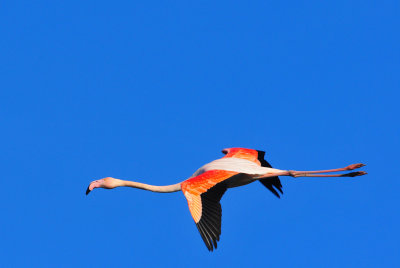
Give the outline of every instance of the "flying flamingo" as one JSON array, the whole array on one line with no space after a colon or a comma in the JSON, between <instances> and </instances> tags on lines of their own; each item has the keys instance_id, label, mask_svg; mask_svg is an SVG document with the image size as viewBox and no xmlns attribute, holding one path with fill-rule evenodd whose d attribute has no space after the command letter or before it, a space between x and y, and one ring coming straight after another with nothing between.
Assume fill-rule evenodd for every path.
<instances>
[{"instance_id":1,"label":"flying flamingo","mask_svg":"<svg viewBox=\"0 0 400 268\"><path fill-rule=\"evenodd\" d=\"M135 188L162 193L166 193L182 191L187 200L190 212L194 220L202 238L209 251L216 249L221 233L221 209L220 200L227 189L248 184L258 180L269 190L280 199L278 191L283 195L281 182L278 176L304 177L353 177L368 174L362 171L341 174L327 175L319 173L326 173L353 170L365 166L364 164L353 164L343 168L313 171L303 171L283 170L272 168L270 164L264 159L265 152L251 149L239 148L229 148L221 151L226 155L220 159L215 160L199 168L191 177L184 181L176 184L165 186L155 186L142 183L117 179L109 177L91 182L86 191L86 195L95 188L100 188L111 189L122 186Z\"/></svg>"}]
</instances>

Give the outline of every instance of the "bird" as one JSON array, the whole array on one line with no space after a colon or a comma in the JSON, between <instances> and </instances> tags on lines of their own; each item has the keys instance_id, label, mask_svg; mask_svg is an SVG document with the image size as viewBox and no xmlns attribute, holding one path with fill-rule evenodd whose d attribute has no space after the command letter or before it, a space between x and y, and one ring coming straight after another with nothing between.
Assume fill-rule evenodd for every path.
<instances>
[{"instance_id":1,"label":"bird","mask_svg":"<svg viewBox=\"0 0 400 268\"><path fill-rule=\"evenodd\" d=\"M122 180L110 177L92 181L87 188L86 195L96 188L112 189L118 187L131 187L159 193L169 193L182 191L187 200L190 213L207 248L210 252L217 248L217 243L220 239L221 231L221 221L222 211L220 201L227 189L242 186L253 182L258 181L277 197L280 198L283 193L282 186L279 176L302 177L354 177L367 174L366 172L360 171L341 174L320 174L327 173L354 170L366 166L361 163L349 165L343 168L323 170L302 171L274 169L265 159L265 151L242 148L228 148L222 150L224 156L200 167L194 174L184 181L173 185L159 186L151 185L138 182Z\"/></svg>"}]
</instances>

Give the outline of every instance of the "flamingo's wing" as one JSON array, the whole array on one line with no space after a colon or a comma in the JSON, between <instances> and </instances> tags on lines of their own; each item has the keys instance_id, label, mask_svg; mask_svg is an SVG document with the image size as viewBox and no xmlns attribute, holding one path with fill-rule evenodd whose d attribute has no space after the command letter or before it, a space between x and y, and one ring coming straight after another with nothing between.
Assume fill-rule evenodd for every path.
<instances>
[{"instance_id":1,"label":"flamingo's wing","mask_svg":"<svg viewBox=\"0 0 400 268\"><path fill-rule=\"evenodd\" d=\"M264 159L265 153L264 151L242 148L229 148L222 151L225 155L224 158L229 157L239 158L246 159L250 161L254 162L263 167L267 167L272 168L272 166ZM283 195L282 186L279 177L276 176L258 180L276 196L280 198L278 191Z\"/></svg>"},{"instance_id":2,"label":"flamingo's wing","mask_svg":"<svg viewBox=\"0 0 400 268\"><path fill-rule=\"evenodd\" d=\"M219 241L221 230L221 221L222 211L220 203L220 200L227 189L227 180L232 177L238 174L237 172L221 170L211 170L201 174L201 175L191 178L183 182L181 186L184 194L188 202L189 209L199 231L201 236L209 251L217 248L217 241Z\"/></svg>"},{"instance_id":3,"label":"flamingo's wing","mask_svg":"<svg viewBox=\"0 0 400 268\"><path fill-rule=\"evenodd\" d=\"M261 165L261 163L259 159L259 151L253 149L239 148L228 148L221 151L226 155L222 158L228 158L230 157L235 158L239 158L248 160L254 162L259 165Z\"/></svg>"},{"instance_id":4,"label":"flamingo's wing","mask_svg":"<svg viewBox=\"0 0 400 268\"><path fill-rule=\"evenodd\" d=\"M282 185L278 176L274 176L276 177L271 177L258 180L276 196L279 198L280 198L280 196L278 192L275 190L277 190L282 194L283 194L282 187ZM272 167L264 158L265 152L261 151L258 151L258 159L262 159L259 161L261 162L261 166L266 167L272 168Z\"/></svg>"}]
</instances>

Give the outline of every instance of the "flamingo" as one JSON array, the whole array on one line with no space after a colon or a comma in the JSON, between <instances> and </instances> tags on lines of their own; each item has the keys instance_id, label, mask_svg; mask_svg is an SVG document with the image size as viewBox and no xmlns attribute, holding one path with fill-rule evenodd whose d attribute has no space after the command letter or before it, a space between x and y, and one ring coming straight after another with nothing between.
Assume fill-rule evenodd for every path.
<instances>
[{"instance_id":1,"label":"flamingo","mask_svg":"<svg viewBox=\"0 0 400 268\"><path fill-rule=\"evenodd\" d=\"M226 155L223 157L213 161L201 167L190 177L186 180L176 184L164 186L157 186L131 181L127 181L108 177L98 180L92 181L86 191L86 195L96 188L112 189L118 187L131 187L161 193L168 193L182 191L187 200L191 215L208 250L212 251L217 248L217 241L219 241L221 233L221 218L222 212L220 202L221 198L228 188L242 186L258 180L270 191L278 198L283 194L282 185L278 176L305 177L353 177L368 174L362 171L339 174L326 175L320 173L327 173L353 170L365 166L363 163L353 164L343 168L325 170L307 171L282 170L273 168L264 158L265 151L241 148L228 148L221 151Z\"/></svg>"}]
</instances>

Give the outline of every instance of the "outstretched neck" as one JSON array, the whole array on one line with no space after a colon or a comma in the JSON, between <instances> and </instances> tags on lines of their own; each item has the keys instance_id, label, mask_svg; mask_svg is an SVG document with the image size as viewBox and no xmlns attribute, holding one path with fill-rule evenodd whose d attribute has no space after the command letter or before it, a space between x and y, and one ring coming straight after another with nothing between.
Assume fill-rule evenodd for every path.
<instances>
[{"instance_id":1,"label":"outstretched neck","mask_svg":"<svg viewBox=\"0 0 400 268\"><path fill-rule=\"evenodd\" d=\"M120 184L119 186L125 187L129 187L146 190L154 192L163 193L169 193L174 192L181 191L181 183L173 184L174 185L158 186L152 185L131 181L119 180Z\"/></svg>"}]
</instances>

